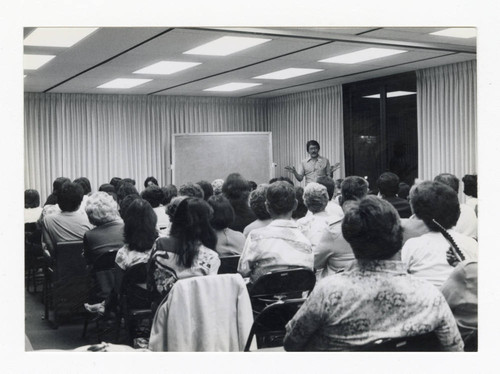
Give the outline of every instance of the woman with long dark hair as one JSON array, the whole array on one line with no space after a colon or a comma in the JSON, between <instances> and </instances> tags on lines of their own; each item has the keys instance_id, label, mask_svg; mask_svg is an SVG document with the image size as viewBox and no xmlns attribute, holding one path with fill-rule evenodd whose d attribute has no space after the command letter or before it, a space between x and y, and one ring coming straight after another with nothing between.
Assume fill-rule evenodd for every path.
<instances>
[{"instance_id":1,"label":"woman with long dark hair","mask_svg":"<svg viewBox=\"0 0 500 374\"><path fill-rule=\"evenodd\" d=\"M161 237L157 239L150 259L148 272L150 288L154 295L154 301L157 303L165 297L177 280L191 277L216 274L220 265L219 257L215 250L218 238L210 224L212 209L203 199L188 197L180 202L172 218L172 224L169 237Z\"/></svg>"}]
</instances>

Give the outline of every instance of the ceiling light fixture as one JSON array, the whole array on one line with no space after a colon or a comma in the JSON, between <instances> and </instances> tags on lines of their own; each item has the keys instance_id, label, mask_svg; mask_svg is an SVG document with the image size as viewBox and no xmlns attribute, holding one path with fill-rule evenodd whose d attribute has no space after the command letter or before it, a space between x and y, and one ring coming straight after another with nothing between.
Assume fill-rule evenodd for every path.
<instances>
[{"instance_id":1,"label":"ceiling light fixture","mask_svg":"<svg viewBox=\"0 0 500 374\"><path fill-rule=\"evenodd\" d=\"M206 89L203 90L205 91L226 92L230 92L239 90L256 86L261 85L263 84L259 83L245 83L233 82L231 83L230 83Z\"/></svg>"},{"instance_id":2,"label":"ceiling light fixture","mask_svg":"<svg viewBox=\"0 0 500 374\"><path fill-rule=\"evenodd\" d=\"M430 35L443 36L458 38L463 38L465 39L472 38L476 37L477 33L475 28L467 28L463 27L465 28L449 28L435 32L430 33Z\"/></svg>"},{"instance_id":3,"label":"ceiling light fixture","mask_svg":"<svg viewBox=\"0 0 500 374\"><path fill-rule=\"evenodd\" d=\"M282 70L276 71L271 73L253 77L253 79L265 79L282 80L291 78L305 75L315 73L320 71L324 71L324 69L318 69L296 68L288 68Z\"/></svg>"},{"instance_id":4,"label":"ceiling light fixture","mask_svg":"<svg viewBox=\"0 0 500 374\"><path fill-rule=\"evenodd\" d=\"M153 80L151 79L134 79L122 78L118 78L101 85L96 88L109 88L126 89L138 86Z\"/></svg>"},{"instance_id":5,"label":"ceiling light fixture","mask_svg":"<svg viewBox=\"0 0 500 374\"><path fill-rule=\"evenodd\" d=\"M402 96L415 95L416 93L417 92L403 91L392 91L386 93L386 97L389 98L398 97ZM375 94L373 95L363 96L363 98L373 98L380 99L380 94Z\"/></svg>"},{"instance_id":6,"label":"ceiling light fixture","mask_svg":"<svg viewBox=\"0 0 500 374\"><path fill-rule=\"evenodd\" d=\"M94 32L98 28L37 28L29 35L24 40L24 46L62 47L70 47L87 36Z\"/></svg>"},{"instance_id":7,"label":"ceiling light fixture","mask_svg":"<svg viewBox=\"0 0 500 374\"><path fill-rule=\"evenodd\" d=\"M28 54L24 54L23 59L23 66L25 70L35 70L39 68L55 57L54 55L42 55Z\"/></svg>"},{"instance_id":8,"label":"ceiling light fixture","mask_svg":"<svg viewBox=\"0 0 500 374\"><path fill-rule=\"evenodd\" d=\"M203 55L220 56L226 56L255 46L269 41L272 39L255 38L243 37L225 36L210 42L202 45L187 51L183 54Z\"/></svg>"},{"instance_id":9,"label":"ceiling light fixture","mask_svg":"<svg viewBox=\"0 0 500 374\"><path fill-rule=\"evenodd\" d=\"M168 75L202 64L197 62L188 62L166 61L161 61L159 62L133 72L135 74L151 74Z\"/></svg>"},{"instance_id":10,"label":"ceiling light fixture","mask_svg":"<svg viewBox=\"0 0 500 374\"><path fill-rule=\"evenodd\" d=\"M347 64L353 64L357 63L376 59L389 56L395 55L407 52L406 50L401 50L381 48L369 48L361 50L354 52L345 54L331 57L326 59L320 60L318 62L332 63Z\"/></svg>"}]
</instances>

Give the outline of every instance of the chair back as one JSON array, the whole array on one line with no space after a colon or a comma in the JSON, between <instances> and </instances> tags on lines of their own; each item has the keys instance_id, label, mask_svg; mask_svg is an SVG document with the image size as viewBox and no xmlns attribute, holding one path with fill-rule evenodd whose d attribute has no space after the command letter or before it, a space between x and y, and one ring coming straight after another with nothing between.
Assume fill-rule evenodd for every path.
<instances>
[{"instance_id":1,"label":"chair back","mask_svg":"<svg viewBox=\"0 0 500 374\"><path fill-rule=\"evenodd\" d=\"M395 338L379 339L365 345L352 349L354 351L383 352L427 352L442 351L439 340L434 332L427 333L410 337Z\"/></svg>"},{"instance_id":2,"label":"chair back","mask_svg":"<svg viewBox=\"0 0 500 374\"><path fill-rule=\"evenodd\" d=\"M229 352L234 351L243 351L245 343L253 322L252 310L247 289L242 277L238 274L224 274L193 277L176 281L165 302L158 307L154 319L148 348L154 351L186 351L190 352L213 351Z\"/></svg>"},{"instance_id":3,"label":"chair back","mask_svg":"<svg viewBox=\"0 0 500 374\"><path fill-rule=\"evenodd\" d=\"M228 256L220 257L221 264L218 270L218 274L233 274L237 273L237 269L240 257L239 255L235 255L233 256Z\"/></svg>"},{"instance_id":4,"label":"chair back","mask_svg":"<svg viewBox=\"0 0 500 374\"><path fill-rule=\"evenodd\" d=\"M94 280L94 284L91 292L97 300L104 300L108 298L114 288L115 282L115 260L117 251L116 249L110 250L98 256L93 265L92 270L92 275Z\"/></svg>"},{"instance_id":5,"label":"chair back","mask_svg":"<svg viewBox=\"0 0 500 374\"><path fill-rule=\"evenodd\" d=\"M56 244L54 260L55 260L54 275L54 280L63 280L67 278L73 278L87 275L86 262L82 254L83 252L83 241L69 241L67 242L60 242Z\"/></svg>"},{"instance_id":6,"label":"chair back","mask_svg":"<svg viewBox=\"0 0 500 374\"><path fill-rule=\"evenodd\" d=\"M246 343L244 351L249 351L254 336L257 336L257 347L260 348L282 346L284 337L286 332L286 325L294 316L305 300L294 300L288 300L277 302L266 307L256 316Z\"/></svg>"},{"instance_id":7,"label":"chair back","mask_svg":"<svg viewBox=\"0 0 500 374\"><path fill-rule=\"evenodd\" d=\"M253 298L266 298L278 296L279 297L287 297L291 294L299 294L303 292L310 292L314 288L316 281L315 273L311 269L305 268L293 268L291 269L276 271L265 274L260 277L250 289L250 296Z\"/></svg>"},{"instance_id":8,"label":"chair back","mask_svg":"<svg viewBox=\"0 0 500 374\"><path fill-rule=\"evenodd\" d=\"M115 268L115 263L116 255L118 250L114 249L112 249L98 256L94 262L93 266L93 270L94 272L98 272L107 270L111 270Z\"/></svg>"}]
</instances>

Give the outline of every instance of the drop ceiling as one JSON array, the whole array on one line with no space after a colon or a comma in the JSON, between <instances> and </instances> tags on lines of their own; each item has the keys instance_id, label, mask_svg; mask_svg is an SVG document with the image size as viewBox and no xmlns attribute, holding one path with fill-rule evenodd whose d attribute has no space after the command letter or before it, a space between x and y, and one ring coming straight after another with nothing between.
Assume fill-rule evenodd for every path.
<instances>
[{"instance_id":1,"label":"drop ceiling","mask_svg":"<svg viewBox=\"0 0 500 374\"><path fill-rule=\"evenodd\" d=\"M406 28L387 28L383 27L361 28L185 28L130 27L122 28L102 27L69 48L24 46L24 52L28 54L56 55L53 59L37 70L24 70L24 92L156 95L242 97L267 98L341 84L401 73L436 66L476 59L476 38L466 39L429 35L446 27ZM187 55L182 53L223 36L238 36L266 38L272 41L226 56ZM373 47L400 49L408 52L355 64L332 64L317 62L330 57ZM197 62L202 64L170 75L139 75L132 72L163 60ZM284 80L265 80L252 78L286 68L303 68L324 69L320 72ZM117 78L149 78L150 82L128 89L103 89L98 86ZM210 92L205 89L231 82L257 83L261 85L233 92ZM25 38L36 28L24 28Z\"/></svg>"}]
</instances>

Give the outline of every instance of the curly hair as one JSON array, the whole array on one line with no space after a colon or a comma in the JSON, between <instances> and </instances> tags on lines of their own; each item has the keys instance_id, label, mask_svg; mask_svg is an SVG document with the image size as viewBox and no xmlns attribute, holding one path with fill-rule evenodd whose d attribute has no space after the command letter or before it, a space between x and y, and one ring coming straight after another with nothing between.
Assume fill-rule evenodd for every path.
<instances>
[{"instance_id":1,"label":"curly hair","mask_svg":"<svg viewBox=\"0 0 500 374\"><path fill-rule=\"evenodd\" d=\"M390 258L396 254L402 247L402 230L399 215L394 207L386 201L375 196L367 196L358 201L348 202L341 228L344 238L350 245L357 259L376 260L382 260Z\"/></svg>"},{"instance_id":2,"label":"curly hair","mask_svg":"<svg viewBox=\"0 0 500 374\"><path fill-rule=\"evenodd\" d=\"M391 172L384 172L378 177L376 184L381 194L386 197L395 197L399 190L399 177L395 174Z\"/></svg>"},{"instance_id":3,"label":"curly hair","mask_svg":"<svg viewBox=\"0 0 500 374\"><path fill-rule=\"evenodd\" d=\"M249 200L249 204L251 209L259 220L266 220L270 218L269 212L267 210L265 205L267 188L270 186L266 184L261 184L254 190L250 193Z\"/></svg>"},{"instance_id":4,"label":"curly hair","mask_svg":"<svg viewBox=\"0 0 500 374\"><path fill-rule=\"evenodd\" d=\"M205 201L209 201L207 200L214 194L214 190L213 189L212 184L207 181L203 180L200 181L196 183L196 184L200 186L202 189L204 193L204 197L203 197Z\"/></svg>"},{"instance_id":5,"label":"curly hair","mask_svg":"<svg viewBox=\"0 0 500 374\"><path fill-rule=\"evenodd\" d=\"M327 190L325 186L319 183L311 182L304 188L303 199L305 204L309 211L313 213L317 213L325 210L329 200L329 196Z\"/></svg>"},{"instance_id":6,"label":"curly hair","mask_svg":"<svg viewBox=\"0 0 500 374\"><path fill-rule=\"evenodd\" d=\"M96 226L102 225L102 224L113 221L120 217L118 209L118 205L112 196L106 192L95 192L89 196L85 207L85 211L89 219L90 223Z\"/></svg>"},{"instance_id":7,"label":"curly hair","mask_svg":"<svg viewBox=\"0 0 500 374\"><path fill-rule=\"evenodd\" d=\"M210 222L212 226L215 230L222 230L227 228L234 222L234 218L235 214L232 206L228 199L222 195L215 195L217 196L212 196L207 200L208 204L212 207L213 211L213 215Z\"/></svg>"},{"instance_id":8,"label":"curly hair","mask_svg":"<svg viewBox=\"0 0 500 374\"><path fill-rule=\"evenodd\" d=\"M161 189L161 188L156 185L150 185L141 193L141 197L150 203L153 208L155 208L159 206L162 202L164 198L164 195Z\"/></svg>"},{"instance_id":9,"label":"curly hair","mask_svg":"<svg viewBox=\"0 0 500 374\"><path fill-rule=\"evenodd\" d=\"M24 196L25 202L25 208L34 208L39 207L40 203L40 196L38 191L33 189L27 189Z\"/></svg>"},{"instance_id":10,"label":"curly hair","mask_svg":"<svg viewBox=\"0 0 500 374\"><path fill-rule=\"evenodd\" d=\"M204 197L204 193L202 188L197 184L192 183L191 181L180 186L179 191L179 195L184 196L201 198L202 200Z\"/></svg>"},{"instance_id":11,"label":"curly hair","mask_svg":"<svg viewBox=\"0 0 500 374\"><path fill-rule=\"evenodd\" d=\"M410 195L410 202L412 210L417 217L422 220L431 231L440 231L438 226L433 221L433 219L446 229L450 229L451 227L455 226L460 215L460 206L457 193L449 186L440 182L434 181L425 181L412 188Z\"/></svg>"},{"instance_id":12,"label":"curly hair","mask_svg":"<svg viewBox=\"0 0 500 374\"><path fill-rule=\"evenodd\" d=\"M222 193L222 187L224 183L224 180L222 179L215 179L211 184L213 188L213 191L214 195L217 195Z\"/></svg>"},{"instance_id":13,"label":"curly hair","mask_svg":"<svg viewBox=\"0 0 500 374\"><path fill-rule=\"evenodd\" d=\"M198 198L189 197L182 200L178 206L174 215L171 228L170 235L179 240L179 247L177 251L178 257L178 265L190 268L198 253L200 244L202 244L206 247L215 250L217 239L216 233L210 224L210 220L213 212L209 204L202 199Z\"/></svg>"},{"instance_id":14,"label":"curly hair","mask_svg":"<svg viewBox=\"0 0 500 374\"><path fill-rule=\"evenodd\" d=\"M296 208L297 202L295 191L294 187L288 183L283 181L279 181L271 184L268 188L266 192L266 201L267 207L271 215L274 213L276 215L280 215L285 214L291 212Z\"/></svg>"},{"instance_id":15,"label":"curly hair","mask_svg":"<svg viewBox=\"0 0 500 374\"><path fill-rule=\"evenodd\" d=\"M175 196L177 196L178 191L176 186L172 184L170 184L164 187L161 187L161 189L164 195L164 199L162 201L162 205L167 206Z\"/></svg>"},{"instance_id":16,"label":"curly hair","mask_svg":"<svg viewBox=\"0 0 500 374\"><path fill-rule=\"evenodd\" d=\"M157 237L156 225L157 223L157 216L150 204L145 200L141 198L138 198L133 201L125 212L124 221L124 233L125 243L128 244L130 250L134 250L140 252L144 252L151 249Z\"/></svg>"},{"instance_id":17,"label":"curly hair","mask_svg":"<svg viewBox=\"0 0 500 374\"><path fill-rule=\"evenodd\" d=\"M222 187L222 193L230 200L245 200L248 198L250 191L250 187L246 179L242 177L240 173L232 173L228 175Z\"/></svg>"}]
</instances>

